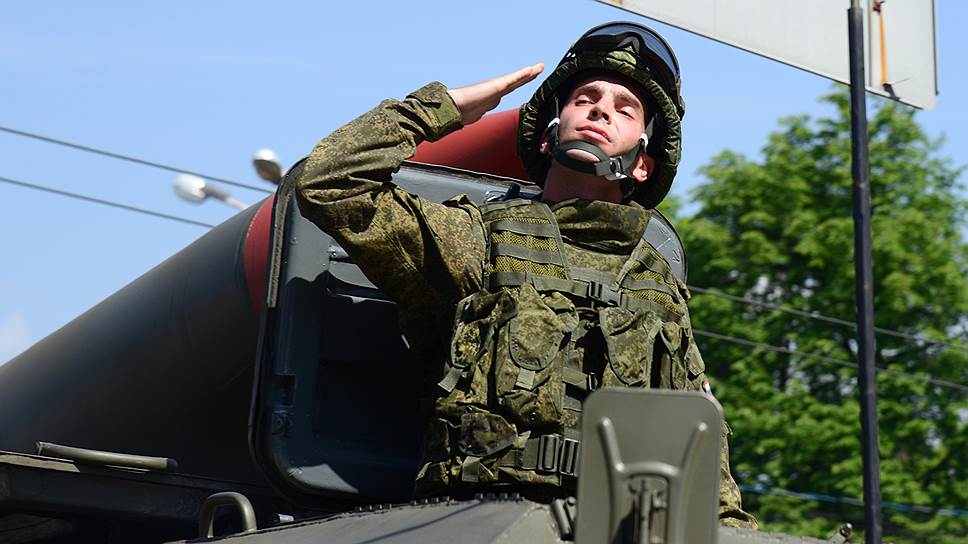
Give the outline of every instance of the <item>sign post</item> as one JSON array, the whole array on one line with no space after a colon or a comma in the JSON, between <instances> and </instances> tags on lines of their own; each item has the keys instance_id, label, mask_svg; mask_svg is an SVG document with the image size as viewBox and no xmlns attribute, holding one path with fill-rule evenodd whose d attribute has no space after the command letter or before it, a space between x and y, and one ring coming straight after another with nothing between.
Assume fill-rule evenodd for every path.
<instances>
[{"instance_id":1,"label":"sign post","mask_svg":"<svg viewBox=\"0 0 968 544\"><path fill-rule=\"evenodd\" d=\"M837 19L842 16L843 0L638 0L598 0L623 9L850 85L856 313L859 376L858 391L861 408L861 434L866 544L880 544L882 537L881 497L880 493L874 325L871 213L866 106L866 92L872 92L918 108L931 109L937 93L936 58L934 34L935 18L934 0L912 0L891 4L891 17L885 16L884 0L863 0L871 21L865 35L864 14L860 0L849 0L847 44ZM865 63L869 63L870 81L865 76Z\"/></svg>"},{"instance_id":2,"label":"sign post","mask_svg":"<svg viewBox=\"0 0 968 544\"><path fill-rule=\"evenodd\" d=\"M851 6L848 10L848 30L851 110L852 173L855 262L855 290L858 342L859 382L858 389L861 407L861 440L863 463L863 484L866 544L880 544L882 535L881 498L880 490L876 384L873 291L872 237L871 228L871 203L869 175L864 56L863 10L859 7L859 0L851 0Z\"/></svg>"}]
</instances>

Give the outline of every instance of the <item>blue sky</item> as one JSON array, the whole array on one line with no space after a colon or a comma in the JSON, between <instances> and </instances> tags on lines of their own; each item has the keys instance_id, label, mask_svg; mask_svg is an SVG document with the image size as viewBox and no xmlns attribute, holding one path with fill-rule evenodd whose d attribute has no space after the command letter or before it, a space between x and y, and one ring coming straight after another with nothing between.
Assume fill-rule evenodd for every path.
<instances>
[{"instance_id":1,"label":"blue sky","mask_svg":"<svg viewBox=\"0 0 968 544\"><path fill-rule=\"evenodd\" d=\"M399 97L433 79L457 87L540 61L553 66L571 42L595 23L634 16L591 0L455 2L171 2L155 5L119 1L15 3L5 6L0 25L0 124L272 189L257 178L249 163L253 151L270 146L287 165L309 152L318 139L387 97ZM0 268L0 364L64 324L203 234L205 229L87 203L0 183L2 260ZM831 88L828 81L647 20L667 38L679 56L687 105L684 160L674 192L688 199L688 189L701 181L696 170L714 154L727 148L755 156L779 118L790 114L824 112L815 99ZM0 175L212 223L224 221L234 210L214 201L195 206L177 199L171 188L175 174L55 146L0 132ZM961 55L968 50L968 4L943 0L937 2L940 93L935 110L918 115L929 134L948 138L941 151L959 164L968 163L968 77ZM513 108L530 97L534 83L506 98L499 109ZM236 198L252 204L265 196L253 191L230 188Z\"/></svg>"}]
</instances>

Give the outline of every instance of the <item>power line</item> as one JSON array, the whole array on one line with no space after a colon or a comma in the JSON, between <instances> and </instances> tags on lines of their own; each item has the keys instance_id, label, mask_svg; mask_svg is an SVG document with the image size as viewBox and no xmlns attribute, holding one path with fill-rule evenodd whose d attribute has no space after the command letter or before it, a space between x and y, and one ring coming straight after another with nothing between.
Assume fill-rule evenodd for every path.
<instances>
[{"instance_id":1,"label":"power line","mask_svg":"<svg viewBox=\"0 0 968 544\"><path fill-rule=\"evenodd\" d=\"M863 506L863 500L850 497L842 497L810 492L798 492L777 488L770 488L758 485L737 484L741 490L757 494L783 496L806 500ZM968 517L968 510L949 508L936 508L924 506L882 501L881 504L882 508L896 511L926 513L944 516L963 518Z\"/></svg>"},{"instance_id":2,"label":"power line","mask_svg":"<svg viewBox=\"0 0 968 544\"><path fill-rule=\"evenodd\" d=\"M714 339L767 350L816 360L845 367L857 368L857 363L847 360L834 358L818 354L810 353L773 345L706 331L694 329L693 333L697 336L709 337ZM968 393L968 386L928 376L921 376L888 369L877 368L876 372L908 378L958 390L964 393Z\"/></svg>"},{"instance_id":3,"label":"power line","mask_svg":"<svg viewBox=\"0 0 968 544\"><path fill-rule=\"evenodd\" d=\"M115 202L60 190L44 186L16 180L0 176L0 182L3 182L23 187L77 199L134 212L202 227L212 228L214 225L191 219L159 212Z\"/></svg>"},{"instance_id":4,"label":"power line","mask_svg":"<svg viewBox=\"0 0 968 544\"><path fill-rule=\"evenodd\" d=\"M206 174L142 159L135 157L41 135L9 127L0 126L1 131L75 149L173 172L189 174L226 184L268 194L273 192L264 188ZM856 329L856 323L822 314L773 304L748 298L736 296L696 286L688 286L691 291L751 305L775 310L811 319L823 321ZM877 333L933 345L943 346L968 352L968 347L950 342L928 339L923 337L885 328L875 327Z\"/></svg>"},{"instance_id":5,"label":"power line","mask_svg":"<svg viewBox=\"0 0 968 544\"><path fill-rule=\"evenodd\" d=\"M0 126L0 131L45 142L63 146L82 151L96 154L177 173L189 174L226 184L271 195L272 191L264 188L188 170L110 151L70 142L49 137L4 126Z\"/></svg>"},{"instance_id":6,"label":"power line","mask_svg":"<svg viewBox=\"0 0 968 544\"><path fill-rule=\"evenodd\" d=\"M0 181L28 188L135 212L203 227L212 228L216 225L146 209L51 188L0 176ZM801 351L702 330L694 329L695 335L768 350L781 353L803 357L846 367L857 368L857 364L850 361ZM877 372L928 382L939 386L953 388L968 393L968 387L960 384L927 376L921 376L888 369L877 368ZM714 292L710 294L720 294Z\"/></svg>"},{"instance_id":7,"label":"power line","mask_svg":"<svg viewBox=\"0 0 968 544\"><path fill-rule=\"evenodd\" d=\"M173 172L189 174L226 184L268 194L273 192L264 188L206 174L150 161L131 156L83 145L4 126L0 126L1 131L75 149ZM691 291L702 294L706 294L724 299L779 311L811 319L823 321L856 329L856 323L822 314L814 311L806 311L733 295L695 286L688 286ZM875 327L877 333L933 345L943 346L968 352L968 347L950 342L935 340L890 329Z\"/></svg>"},{"instance_id":8,"label":"power line","mask_svg":"<svg viewBox=\"0 0 968 544\"><path fill-rule=\"evenodd\" d=\"M687 286L691 291L702 294L706 294L716 297L757 307L761 307L779 311L802 317L823 321L856 329L856 323L822 314L814 311L806 311L747 298L728 294L713 290L694 286ZM946 347L968 352L968 347L950 342L929 339L923 337L885 328L875 327L875 332L882 334L919 342Z\"/></svg>"}]
</instances>

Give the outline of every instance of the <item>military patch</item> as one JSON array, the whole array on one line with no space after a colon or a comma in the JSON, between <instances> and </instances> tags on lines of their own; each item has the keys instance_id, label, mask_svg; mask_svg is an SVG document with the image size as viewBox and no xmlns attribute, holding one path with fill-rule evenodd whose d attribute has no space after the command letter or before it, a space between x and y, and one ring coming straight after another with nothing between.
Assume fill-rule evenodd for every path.
<instances>
[{"instance_id":1,"label":"military patch","mask_svg":"<svg viewBox=\"0 0 968 544\"><path fill-rule=\"evenodd\" d=\"M702 389L708 398L718 402L712 391L710 383L708 379L704 379L702 383Z\"/></svg>"}]
</instances>

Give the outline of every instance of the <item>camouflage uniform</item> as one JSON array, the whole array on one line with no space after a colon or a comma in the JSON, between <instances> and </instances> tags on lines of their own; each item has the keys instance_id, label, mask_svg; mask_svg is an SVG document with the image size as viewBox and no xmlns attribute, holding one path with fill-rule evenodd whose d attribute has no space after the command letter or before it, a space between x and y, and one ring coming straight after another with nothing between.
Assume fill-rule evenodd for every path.
<instances>
[{"instance_id":1,"label":"camouflage uniform","mask_svg":"<svg viewBox=\"0 0 968 544\"><path fill-rule=\"evenodd\" d=\"M297 196L302 214L335 238L374 283L399 303L401 327L416 354L429 363L450 360L455 308L465 298L485 290L487 234L480 208L464 196L439 204L419 198L389 183L391 176L423 140L436 140L461 127L460 114L441 83L431 83L401 101L390 100L330 134L317 145L299 174ZM617 273L639 242L650 213L639 206L572 200L549 206L564 241L564 255L571 264ZM417 486L429 491L437 484L447 486L497 484L536 480L526 475L521 479L511 467L475 466L474 478L461 478L461 466L440 458L440 444L460 438L449 437L447 405L438 400L436 417L428 430L426 461ZM728 452L724 441L720 498L720 520L725 525L755 527L755 520L741 509L740 495L728 469ZM652 386L698 388L704 374L677 377L672 366L656 370ZM692 340L683 300L688 296L681 283L676 302L682 302L684 321L683 334ZM537 482L568 485L557 475ZM441 377L439 365L432 370ZM695 358L701 359L692 343Z\"/></svg>"}]
</instances>

